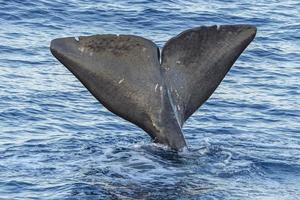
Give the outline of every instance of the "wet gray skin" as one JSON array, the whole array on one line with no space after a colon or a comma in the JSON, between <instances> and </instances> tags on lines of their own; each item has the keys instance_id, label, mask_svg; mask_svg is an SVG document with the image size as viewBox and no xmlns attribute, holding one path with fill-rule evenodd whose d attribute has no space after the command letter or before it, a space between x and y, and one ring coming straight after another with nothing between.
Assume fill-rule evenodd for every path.
<instances>
[{"instance_id":1,"label":"wet gray skin","mask_svg":"<svg viewBox=\"0 0 300 200\"><path fill-rule=\"evenodd\" d=\"M182 127L184 123L210 96L221 82L224 77L239 56L254 38L256 33L256 28L248 25L223 25L225 26L197 27L183 32L168 41L162 49L161 57L161 64L159 49L153 42L142 37L130 35L102 35L84 36L77 39L73 37L54 39L51 43L51 52L60 62L72 72L91 93L95 98L109 110L119 116L133 123L148 133L155 142L167 145L175 150L179 150L187 145L182 132Z\"/></svg>"}]
</instances>

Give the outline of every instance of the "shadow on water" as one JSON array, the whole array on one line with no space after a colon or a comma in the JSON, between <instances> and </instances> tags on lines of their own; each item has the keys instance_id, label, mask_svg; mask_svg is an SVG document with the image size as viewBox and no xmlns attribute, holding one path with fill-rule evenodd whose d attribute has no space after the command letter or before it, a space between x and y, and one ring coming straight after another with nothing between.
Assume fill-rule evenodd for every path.
<instances>
[{"instance_id":1,"label":"shadow on water","mask_svg":"<svg viewBox=\"0 0 300 200\"><path fill-rule=\"evenodd\" d=\"M212 172L217 169L213 162L225 162L230 156L219 148L215 147L204 147L197 149L191 149L178 153L159 145L153 144L135 144L128 147L118 146L105 152L102 157L97 160L91 165L83 166L76 180L81 182L72 184L71 189L72 198L83 199L99 198L120 199L188 199L205 196L208 191L211 196L217 189L217 185L210 181L208 171ZM222 194L219 190L218 195Z\"/></svg>"},{"instance_id":2,"label":"shadow on water","mask_svg":"<svg viewBox=\"0 0 300 200\"><path fill-rule=\"evenodd\" d=\"M287 176L291 176L290 182L296 184L300 180L292 177L292 172L299 169L298 165L291 169L281 163L277 164L272 161L266 161L262 162L260 159L249 157L244 157L221 146L208 144L199 148L190 148L178 153L171 150L163 146L152 144L126 144L117 144L112 148L106 150L99 158L91 158L90 162L86 162L81 168L74 178L72 183L66 185L64 189L67 193L67 199L229 199L233 197L238 199L245 196L249 192L247 188L242 186L255 177L256 179L253 184L257 184L257 190L259 193L261 182L267 183L267 176L273 176L274 180L281 181L280 174L284 172ZM241 188L234 197L231 193L238 183ZM270 181L270 185L275 184ZM290 184L285 181L284 184Z\"/></svg>"}]
</instances>

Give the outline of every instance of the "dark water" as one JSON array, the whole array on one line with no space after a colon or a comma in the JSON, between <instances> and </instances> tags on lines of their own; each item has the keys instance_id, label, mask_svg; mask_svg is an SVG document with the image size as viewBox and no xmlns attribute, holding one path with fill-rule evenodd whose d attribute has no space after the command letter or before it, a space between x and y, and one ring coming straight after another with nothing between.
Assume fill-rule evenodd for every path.
<instances>
[{"instance_id":1,"label":"dark water","mask_svg":"<svg viewBox=\"0 0 300 200\"><path fill-rule=\"evenodd\" d=\"M62 0L0 0L0 179L0 199L184 199L284 199L289 200L300 199L300 4L299 0L281 1L172 1L143 0L133 1L111 1L71 0L66 2ZM214 94L193 116L183 128L189 145L189 150L176 154L163 147L151 144L150 139L144 132L109 112L98 103L70 72L52 57L48 49L50 40L59 37L107 33L132 34L140 35L155 41L160 47L171 37L186 29L202 25L225 24L236 24L239 23L251 24L258 26L258 33L255 40L239 59Z\"/></svg>"}]
</instances>

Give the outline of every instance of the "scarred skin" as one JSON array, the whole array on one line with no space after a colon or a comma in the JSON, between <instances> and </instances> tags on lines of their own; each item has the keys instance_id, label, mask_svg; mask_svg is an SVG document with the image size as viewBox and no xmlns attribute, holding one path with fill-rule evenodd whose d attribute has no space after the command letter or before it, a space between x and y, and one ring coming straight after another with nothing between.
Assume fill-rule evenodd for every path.
<instances>
[{"instance_id":1,"label":"scarred skin","mask_svg":"<svg viewBox=\"0 0 300 200\"><path fill-rule=\"evenodd\" d=\"M179 150L187 145L182 132L182 127L184 123L210 96L221 82L224 77L239 56L254 38L256 33L256 28L248 25L227 25L223 26L199 27L190 29L169 40L162 49L161 64L159 49L153 42L142 37L130 35L97 35L81 37L77 41L74 37L54 39L51 43L50 49L54 56L77 77L96 99L110 111L140 127L150 135L154 142L165 144L175 150Z\"/></svg>"}]
</instances>

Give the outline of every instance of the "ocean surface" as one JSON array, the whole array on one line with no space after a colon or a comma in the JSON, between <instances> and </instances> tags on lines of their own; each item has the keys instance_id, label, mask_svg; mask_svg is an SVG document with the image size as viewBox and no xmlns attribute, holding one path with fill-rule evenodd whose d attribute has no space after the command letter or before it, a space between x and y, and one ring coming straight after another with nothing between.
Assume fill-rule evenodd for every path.
<instances>
[{"instance_id":1,"label":"ocean surface","mask_svg":"<svg viewBox=\"0 0 300 200\"><path fill-rule=\"evenodd\" d=\"M264 1L256 0L227 1L179 0L96 1L88 0L0 0L0 200L15 200L40 199L44 200L103 199L241 199L293 200L300 199L300 0L283 1L275 0ZM49 50L50 41L55 38L62 37L110 33L139 35L152 40L161 48L168 39L189 28L217 24L250 24L258 27L257 37L240 57L213 95L186 123L183 129L189 149L177 154L164 147L151 143L149 136L140 129L106 110L69 71L52 56Z\"/></svg>"}]
</instances>

